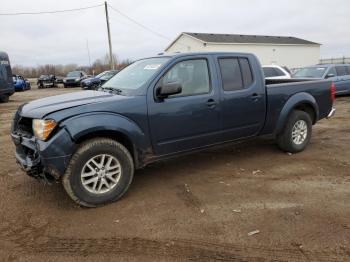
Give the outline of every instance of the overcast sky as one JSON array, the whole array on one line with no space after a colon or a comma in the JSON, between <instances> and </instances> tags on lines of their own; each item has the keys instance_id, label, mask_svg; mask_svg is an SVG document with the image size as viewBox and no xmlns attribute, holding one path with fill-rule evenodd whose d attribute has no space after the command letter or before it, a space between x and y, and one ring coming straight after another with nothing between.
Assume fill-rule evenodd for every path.
<instances>
[{"instance_id":1,"label":"overcast sky","mask_svg":"<svg viewBox=\"0 0 350 262\"><path fill-rule=\"evenodd\" d=\"M350 0L295 0L291 1L283 0L247 0L243 1L225 0L109 0L108 3L141 23L167 37L162 38L141 28L114 11L110 10L110 18L113 50L121 60L126 58L135 59L160 53L180 32L222 33L275 35L299 37L322 44L321 51L321 57L344 56L350 56L350 36L349 32L350 20ZM106 24L103 6L78 12L54 14L14 16L0 16L0 49L9 53L12 64L29 65L71 63L76 63L82 65L89 65L86 44L88 39L92 61L104 55L108 51ZM1 0L0 13L21 12L32 12L78 8L92 5L103 4L101 0Z\"/></svg>"}]
</instances>

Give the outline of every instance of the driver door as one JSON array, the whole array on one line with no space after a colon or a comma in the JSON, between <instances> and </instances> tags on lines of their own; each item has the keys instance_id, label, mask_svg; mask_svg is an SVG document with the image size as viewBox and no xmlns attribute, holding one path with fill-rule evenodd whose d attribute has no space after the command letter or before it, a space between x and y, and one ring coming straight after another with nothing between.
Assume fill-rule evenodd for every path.
<instances>
[{"instance_id":1,"label":"driver door","mask_svg":"<svg viewBox=\"0 0 350 262\"><path fill-rule=\"evenodd\" d=\"M149 94L152 96L148 101L150 131L154 150L157 155L166 155L198 148L217 142L218 135L217 132L221 130L220 109L218 92L210 72L213 68L208 57L196 57L189 59L183 58L172 65L160 79ZM155 95L155 89L161 85L174 82L181 84L182 90L181 94L172 95L159 101Z\"/></svg>"}]
</instances>

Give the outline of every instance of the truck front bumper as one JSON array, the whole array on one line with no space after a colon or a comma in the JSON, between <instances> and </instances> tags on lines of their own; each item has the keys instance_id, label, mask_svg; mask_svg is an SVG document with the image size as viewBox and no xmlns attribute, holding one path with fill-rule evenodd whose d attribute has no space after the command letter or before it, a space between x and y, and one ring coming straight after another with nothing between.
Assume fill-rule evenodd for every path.
<instances>
[{"instance_id":1,"label":"truck front bumper","mask_svg":"<svg viewBox=\"0 0 350 262\"><path fill-rule=\"evenodd\" d=\"M40 179L58 180L64 173L68 165L72 153L75 149L75 144L68 133L65 129L61 129L51 138L47 141L43 141L39 140L34 137L28 137L13 133L11 135L16 148L16 160L22 170L26 172L29 176Z\"/></svg>"},{"instance_id":2,"label":"truck front bumper","mask_svg":"<svg viewBox=\"0 0 350 262\"><path fill-rule=\"evenodd\" d=\"M336 111L336 110L333 106L327 117L327 119L328 119L334 116Z\"/></svg>"}]
</instances>

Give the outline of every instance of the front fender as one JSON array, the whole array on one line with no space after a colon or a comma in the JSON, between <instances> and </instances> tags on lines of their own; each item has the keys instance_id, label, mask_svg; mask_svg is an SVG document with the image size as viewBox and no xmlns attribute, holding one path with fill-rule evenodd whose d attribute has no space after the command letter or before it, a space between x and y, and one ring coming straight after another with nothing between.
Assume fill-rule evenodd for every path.
<instances>
[{"instance_id":1,"label":"front fender","mask_svg":"<svg viewBox=\"0 0 350 262\"><path fill-rule=\"evenodd\" d=\"M127 137L133 144L135 148L139 150L146 151L150 146L149 136L145 133L139 125L130 119L118 114L103 112L96 112L75 116L65 120L60 124L65 127L71 136L74 141L78 141L81 137L102 131L112 131L120 133ZM144 130L147 130L146 126Z\"/></svg>"},{"instance_id":2,"label":"front fender","mask_svg":"<svg viewBox=\"0 0 350 262\"><path fill-rule=\"evenodd\" d=\"M287 121L290 113L292 112L292 110L299 106L303 105L307 105L312 107L314 111L315 115L315 120L316 122L319 117L319 109L316 101L314 97L308 93L304 92L299 93L295 94L289 98L283 107L280 113L277 124L275 132L277 134L281 132Z\"/></svg>"}]
</instances>

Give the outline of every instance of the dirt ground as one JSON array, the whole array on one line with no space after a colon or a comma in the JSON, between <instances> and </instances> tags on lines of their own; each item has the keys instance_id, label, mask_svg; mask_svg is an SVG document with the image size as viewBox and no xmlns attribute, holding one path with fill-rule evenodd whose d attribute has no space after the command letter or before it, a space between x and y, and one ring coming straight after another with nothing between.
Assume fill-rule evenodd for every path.
<instances>
[{"instance_id":1,"label":"dirt ground","mask_svg":"<svg viewBox=\"0 0 350 262\"><path fill-rule=\"evenodd\" d=\"M68 197L59 183L52 185L40 183L22 173L15 162L13 145L9 136L12 117L19 104L38 98L69 92L77 92L79 88L66 90L62 88L39 90L35 88L30 91L16 93L7 104L0 105L0 261L121 261L180 261L184 260L211 261L350 261L350 97L341 97L336 101L337 115L329 120L322 120L314 127L313 138L307 150L299 154L291 155L279 151L272 141L263 139L246 142L223 148L211 150L151 165L137 172L130 190L120 201L100 208L90 209L78 207ZM260 232L252 235L247 234L256 230Z\"/></svg>"}]
</instances>

